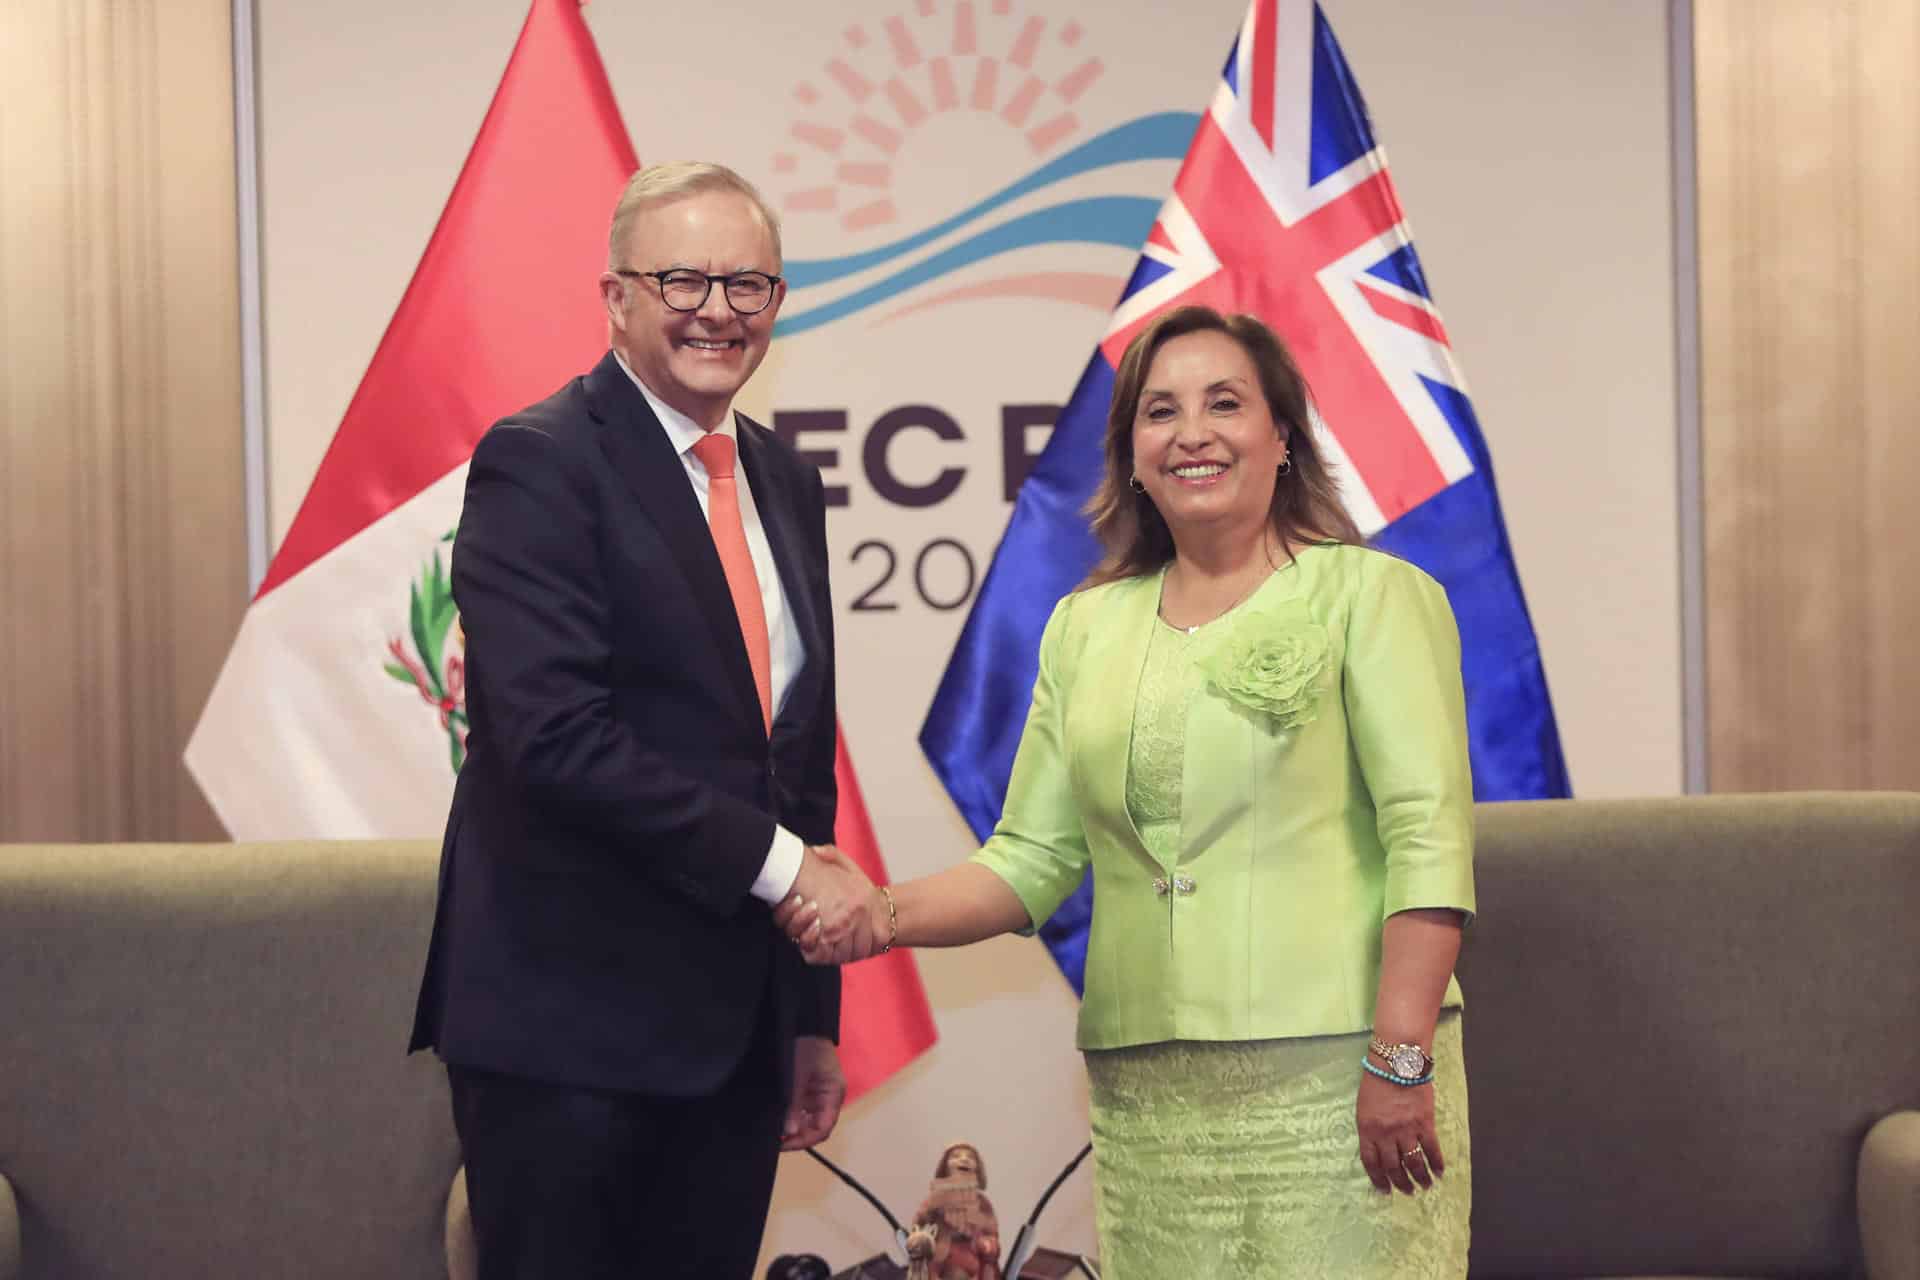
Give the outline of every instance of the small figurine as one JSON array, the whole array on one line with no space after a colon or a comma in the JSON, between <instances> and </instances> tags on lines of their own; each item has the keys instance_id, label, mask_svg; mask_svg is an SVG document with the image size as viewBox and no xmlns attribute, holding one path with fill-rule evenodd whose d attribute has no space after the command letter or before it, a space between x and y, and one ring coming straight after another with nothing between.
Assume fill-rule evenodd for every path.
<instances>
[{"instance_id":1,"label":"small figurine","mask_svg":"<svg viewBox=\"0 0 1920 1280\"><path fill-rule=\"evenodd\" d=\"M933 1228L928 1266L924 1273L928 1280L1001 1280L999 1231L994 1207L984 1193L987 1183L984 1163L977 1149L969 1143L954 1143L945 1150L937 1166L927 1199L919 1207L909 1239L909 1255L912 1259L916 1233L923 1227Z\"/></svg>"},{"instance_id":2,"label":"small figurine","mask_svg":"<svg viewBox=\"0 0 1920 1280\"><path fill-rule=\"evenodd\" d=\"M909 1228L906 1240L906 1252L909 1264L905 1280L933 1280L931 1273L932 1260L937 1244L938 1228L930 1223L922 1223Z\"/></svg>"}]
</instances>

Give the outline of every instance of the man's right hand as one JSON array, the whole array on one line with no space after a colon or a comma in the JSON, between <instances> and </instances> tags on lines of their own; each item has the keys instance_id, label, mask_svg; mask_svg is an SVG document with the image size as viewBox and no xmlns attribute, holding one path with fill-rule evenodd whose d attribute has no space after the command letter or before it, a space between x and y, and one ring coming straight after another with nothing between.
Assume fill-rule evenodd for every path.
<instances>
[{"instance_id":1,"label":"man's right hand","mask_svg":"<svg viewBox=\"0 0 1920 1280\"><path fill-rule=\"evenodd\" d=\"M776 917L784 922L799 914L819 921L818 938L827 941L835 953L835 964L867 956L875 947L869 901L875 895L872 883L862 870L833 845L807 846L798 875Z\"/></svg>"}]
</instances>

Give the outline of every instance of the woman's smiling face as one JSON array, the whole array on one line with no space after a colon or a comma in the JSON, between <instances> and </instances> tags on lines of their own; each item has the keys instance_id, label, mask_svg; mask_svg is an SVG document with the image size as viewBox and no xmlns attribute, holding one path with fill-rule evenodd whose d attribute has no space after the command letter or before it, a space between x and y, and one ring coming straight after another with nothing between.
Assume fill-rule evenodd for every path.
<instances>
[{"instance_id":1,"label":"woman's smiling face","mask_svg":"<svg viewBox=\"0 0 1920 1280\"><path fill-rule=\"evenodd\" d=\"M1132 433L1135 474L1177 539L1182 529L1217 522L1246 522L1263 530L1287 446L1264 395L1252 358L1236 339L1219 331L1201 331L1168 339L1153 356L1135 412Z\"/></svg>"}]
</instances>

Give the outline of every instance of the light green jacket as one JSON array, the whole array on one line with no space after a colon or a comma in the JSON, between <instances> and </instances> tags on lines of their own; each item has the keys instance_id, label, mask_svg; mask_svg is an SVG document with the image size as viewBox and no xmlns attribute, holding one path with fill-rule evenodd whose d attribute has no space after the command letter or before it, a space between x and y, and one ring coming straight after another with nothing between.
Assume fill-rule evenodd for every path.
<instances>
[{"instance_id":1,"label":"light green jacket","mask_svg":"<svg viewBox=\"0 0 1920 1280\"><path fill-rule=\"evenodd\" d=\"M1209 678L1187 713L1179 857L1164 865L1147 849L1128 812L1126 789L1135 697L1157 613L1164 571L1108 584L1063 598L1045 629L1032 703L1000 823L975 859L1004 877L1036 925L1048 920L1092 866L1095 900L1077 1039L1082 1049L1100 1049L1170 1040L1243 1040L1355 1032L1372 1025L1385 916L1410 908L1453 908L1472 915L1472 795L1457 632L1443 589L1413 565L1365 548L1325 544L1304 549L1235 610L1198 631L1192 652ZM1443 1006L1461 1004L1458 984L1450 978Z\"/></svg>"}]
</instances>

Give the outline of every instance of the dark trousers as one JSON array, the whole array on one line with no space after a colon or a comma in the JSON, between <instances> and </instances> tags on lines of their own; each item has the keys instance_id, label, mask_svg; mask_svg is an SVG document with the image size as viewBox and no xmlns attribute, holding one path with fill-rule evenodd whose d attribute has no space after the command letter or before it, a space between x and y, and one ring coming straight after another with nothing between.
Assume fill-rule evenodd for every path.
<instances>
[{"instance_id":1,"label":"dark trousers","mask_svg":"<svg viewBox=\"0 0 1920 1280\"><path fill-rule=\"evenodd\" d=\"M631 1277L697 1280L752 1280L773 1187L785 1108L769 1036L762 1032L731 1079L714 1095L689 1100L558 1086L448 1064L454 1116L466 1168L481 1280L626 1280Z\"/></svg>"}]
</instances>

